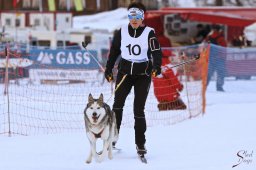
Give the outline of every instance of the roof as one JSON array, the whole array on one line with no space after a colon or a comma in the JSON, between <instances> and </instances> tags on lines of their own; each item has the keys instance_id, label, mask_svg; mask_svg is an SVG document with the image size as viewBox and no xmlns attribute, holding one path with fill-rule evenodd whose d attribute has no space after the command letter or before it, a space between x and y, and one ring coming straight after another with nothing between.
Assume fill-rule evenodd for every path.
<instances>
[{"instance_id":1,"label":"roof","mask_svg":"<svg viewBox=\"0 0 256 170\"><path fill-rule=\"evenodd\" d=\"M128 24L127 8L119 8L111 11L107 11L91 15L77 16L73 17L73 28L80 29L102 30L104 29L105 30L109 32L113 32L117 29L118 29L123 25Z\"/></svg>"},{"instance_id":2,"label":"roof","mask_svg":"<svg viewBox=\"0 0 256 170\"><path fill-rule=\"evenodd\" d=\"M156 14L160 15L173 14L180 14L180 15L183 19L196 21L213 23L229 25L230 26L239 26L244 27L256 22L256 16L255 14L256 8L228 7L214 7L208 8L210 7L200 8L174 8L166 7L168 8L163 8L159 10L155 10L147 11L147 15Z\"/></svg>"}]
</instances>

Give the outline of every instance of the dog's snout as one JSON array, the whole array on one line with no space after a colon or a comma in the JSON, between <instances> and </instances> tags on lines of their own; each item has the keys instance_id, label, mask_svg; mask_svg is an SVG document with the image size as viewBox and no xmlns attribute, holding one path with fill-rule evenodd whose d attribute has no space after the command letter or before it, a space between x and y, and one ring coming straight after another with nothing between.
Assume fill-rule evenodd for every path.
<instances>
[{"instance_id":1,"label":"dog's snout","mask_svg":"<svg viewBox=\"0 0 256 170\"><path fill-rule=\"evenodd\" d=\"M95 112L91 115L96 116L97 116L97 113Z\"/></svg>"}]
</instances>

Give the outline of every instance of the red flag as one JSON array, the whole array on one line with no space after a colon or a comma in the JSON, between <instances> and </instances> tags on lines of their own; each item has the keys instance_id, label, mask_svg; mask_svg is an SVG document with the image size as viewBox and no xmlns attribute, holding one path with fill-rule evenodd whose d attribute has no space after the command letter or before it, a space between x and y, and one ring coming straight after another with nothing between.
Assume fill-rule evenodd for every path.
<instances>
[{"instance_id":1,"label":"red flag","mask_svg":"<svg viewBox=\"0 0 256 170\"><path fill-rule=\"evenodd\" d=\"M15 9L20 0L13 0L13 6Z\"/></svg>"}]
</instances>

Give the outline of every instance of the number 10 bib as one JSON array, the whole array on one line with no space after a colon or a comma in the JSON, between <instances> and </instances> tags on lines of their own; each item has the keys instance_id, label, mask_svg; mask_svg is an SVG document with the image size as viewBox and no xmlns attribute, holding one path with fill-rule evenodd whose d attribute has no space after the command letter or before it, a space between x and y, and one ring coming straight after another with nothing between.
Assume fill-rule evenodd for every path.
<instances>
[{"instance_id":1,"label":"number 10 bib","mask_svg":"<svg viewBox=\"0 0 256 170\"><path fill-rule=\"evenodd\" d=\"M128 25L121 27L121 57L125 59L132 62L138 62L136 63L148 61L148 53L147 55L148 49L148 36L150 31L153 30L153 29L149 27L145 27L145 28L141 35L138 37L137 38L131 37L128 31Z\"/></svg>"}]
</instances>

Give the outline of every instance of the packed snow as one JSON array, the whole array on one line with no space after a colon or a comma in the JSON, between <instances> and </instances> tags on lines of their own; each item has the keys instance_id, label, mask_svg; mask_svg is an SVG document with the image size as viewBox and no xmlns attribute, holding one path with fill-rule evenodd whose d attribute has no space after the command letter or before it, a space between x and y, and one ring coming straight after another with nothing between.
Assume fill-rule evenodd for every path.
<instances>
[{"instance_id":1,"label":"packed snow","mask_svg":"<svg viewBox=\"0 0 256 170\"><path fill-rule=\"evenodd\" d=\"M255 156L256 148L256 139L255 135L256 123L256 111L256 79L250 80L227 80L224 87L227 92L216 92L215 87L215 81L211 82L207 90L207 104L206 113L202 116L173 125L169 126L157 126L149 127L146 134L147 140L146 146L148 151L146 156L148 160L148 164L141 163L137 156L134 141L134 129L122 127L120 134L120 138L117 144L117 148L121 148L120 152L115 151L113 160L105 159L101 164L94 161L90 164L86 164L85 161L89 153L89 145L88 140L84 131L73 133L65 133L50 135L24 136L14 136L10 137L4 136L0 136L0 170L7 170L80 170L118 170L122 169L127 170L154 170L158 169L165 170L227 170L231 169L244 170L256 170L256 160ZM100 150L102 144L99 140L96 147ZM236 167L232 168L233 165L237 165Z\"/></svg>"},{"instance_id":2,"label":"packed snow","mask_svg":"<svg viewBox=\"0 0 256 170\"><path fill-rule=\"evenodd\" d=\"M255 78L251 80L226 80L224 88L226 92L216 92L215 87L215 81L211 82L207 90L207 102L206 113L202 116L181 122L177 124L168 126L156 126L148 127L146 134L147 140L146 146L148 151L146 157L148 160L148 164L144 164L140 162L137 156L134 141L134 129L122 127L117 147L122 149L118 152L114 151L113 160L105 159L101 164L94 161L90 164L86 164L85 161L89 153L89 143L84 131L73 133L64 133L47 135L15 136L9 137L2 135L0 137L0 170L121 170L192 170L256 170L256 138L255 134L256 124L256 82ZM112 32L123 24L127 24L127 10L124 8L115 10L107 15L103 13L88 17L83 16L74 18L73 23L75 28L102 29L103 25L107 31ZM101 143L99 140L97 148L101 148ZM181 0L189 5L185 0Z\"/></svg>"}]
</instances>

